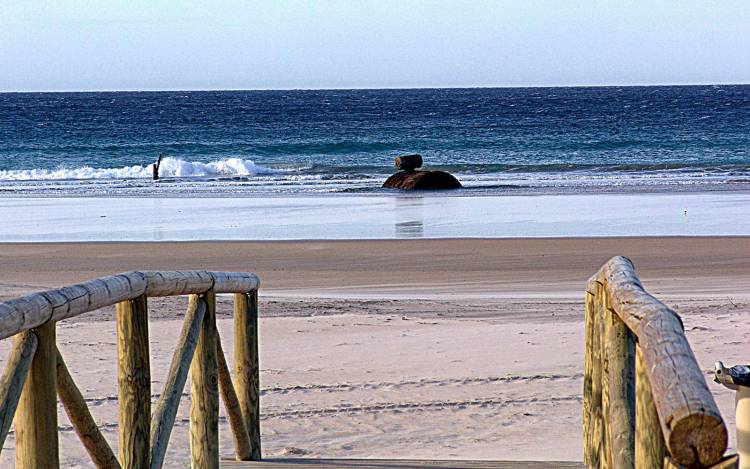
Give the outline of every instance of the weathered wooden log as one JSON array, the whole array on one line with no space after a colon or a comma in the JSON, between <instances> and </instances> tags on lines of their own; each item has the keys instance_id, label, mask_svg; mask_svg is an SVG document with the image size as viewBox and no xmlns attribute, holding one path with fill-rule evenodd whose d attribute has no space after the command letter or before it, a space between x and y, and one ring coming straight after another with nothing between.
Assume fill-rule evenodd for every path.
<instances>
[{"instance_id":1,"label":"weathered wooden log","mask_svg":"<svg viewBox=\"0 0 750 469\"><path fill-rule=\"evenodd\" d=\"M225 293L231 293L248 292L257 290L260 285L260 281L257 275L253 273L231 272L209 272L214 280L213 288L214 293L218 294Z\"/></svg>"},{"instance_id":2,"label":"weathered wooden log","mask_svg":"<svg viewBox=\"0 0 750 469\"><path fill-rule=\"evenodd\" d=\"M382 188L391 188L405 190L442 190L457 189L462 187L460 182L453 176L447 172L434 170L436 171L404 171L398 172L389 177L383 184Z\"/></svg>"},{"instance_id":3,"label":"weathered wooden log","mask_svg":"<svg viewBox=\"0 0 750 469\"><path fill-rule=\"evenodd\" d=\"M38 343L37 337L33 332L20 335L15 339L0 382L0 449L1 451L12 423L22 390L32 362Z\"/></svg>"},{"instance_id":4,"label":"weathered wooden log","mask_svg":"<svg viewBox=\"0 0 750 469\"><path fill-rule=\"evenodd\" d=\"M150 467L149 434L151 407L151 385L149 351L147 298L143 295L135 299L117 303L116 312L118 348L118 389L119 411L119 458L121 466L125 469L145 469Z\"/></svg>"},{"instance_id":5,"label":"weathered wooden log","mask_svg":"<svg viewBox=\"0 0 750 469\"><path fill-rule=\"evenodd\" d=\"M632 263L625 257L614 257L591 279L605 285L612 308L638 338L643 360L669 453L675 462L686 467L708 467L720 461L727 447L727 430L699 366L685 336L680 318L677 314L645 291L635 273Z\"/></svg>"},{"instance_id":6,"label":"weathered wooden log","mask_svg":"<svg viewBox=\"0 0 750 469\"><path fill-rule=\"evenodd\" d=\"M666 448L657 411L653 401L651 387L648 381L648 374L643 363L640 346L636 346L636 418L635 441L635 467L641 469L662 469Z\"/></svg>"},{"instance_id":7,"label":"weathered wooden log","mask_svg":"<svg viewBox=\"0 0 750 469\"><path fill-rule=\"evenodd\" d=\"M187 379L189 368L194 355L207 306L204 299L196 295L191 295L181 334L177 342L170 367L167 379L151 420L150 438L151 469L158 469L162 467L171 433Z\"/></svg>"},{"instance_id":8,"label":"weathered wooden log","mask_svg":"<svg viewBox=\"0 0 750 469\"><path fill-rule=\"evenodd\" d=\"M50 321L30 331L24 332L18 340L25 341L25 334L36 334L38 342L16 411L15 420L16 468L55 469L59 468L58 433L56 382L56 324Z\"/></svg>"},{"instance_id":9,"label":"weathered wooden log","mask_svg":"<svg viewBox=\"0 0 750 469\"><path fill-rule=\"evenodd\" d=\"M217 330L216 344L217 342L217 356L219 383L219 391L225 407L232 432L234 446L237 460L244 461L251 460L252 454L252 449L244 419L237 395L232 380L221 343L221 338Z\"/></svg>"},{"instance_id":10,"label":"weathered wooden log","mask_svg":"<svg viewBox=\"0 0 750 469\"><path fill-rule=\"evenodd\" d=\"M41 325L49 320L57 321L136 297L145 292L145 282L141 273L130 273L106 277L67 287L28 295L0 304L0 339L14 335L19 332Z\"/></svg>"},{"instance_id":11,"label":"weathered wooden log","mask_svg":"<svg viewBox=\"0 0 750 469\"><path fill-rule=\"evenodd\" d=\"M601 366L599 348L599 331L597 318L596 295L600 286L597 282L595 292L586 292L585 301L585 336L583 406L584 462L588 467L599 467L600 463L601 430Z\"/></svg>"},{"instance_id":12,"label":"weathered wooden log","mask_svg":"<svg viewBox=\"0 0 750 469\"><path fill-rule=\"evenodd\" d=\"M69 372L59 349L56 351L57 361L57 370L56 383L57 393L63 405L71 423L75 431L91 458L97 469L120 469L120 465L111 448L101 433L89 410L81 393Z\"/></svg>"},{"instance_id":13,"label":"weathered wooden log","mask_svg":"<svg viewBox=\"0 0 750 469\"><path fill-rule=\"evenodd\" d=\"M217 293L232 293L252 291L258 288L259 281L256 274L225 272L187 271L163 272L130 272L106 277L62 288L24 296L0 304L0 339L6 338L28 329L41 325L49 320L58 321L144 295L149 296L164 296L194 294L202 293L212 289Z\"/></svg>"},{"instance_id":14,"label":"weathered wooden log","mask_svg":"<svg viewBox=\"0 0 750 469\"><path fill-rule=\"evenodd\" d=\"M613 469L611 445L612 439L611 427L609 419L611 402L610 397L610 380L611 376L609 362L609 357L607 347L609 340L611 325L611 313L607 306L607 294L606 289L602 288L597 298L597 308L600 339L600 355L601 365L602 405L601 409L602 415L602 437L600 449L600 469ZM613 373L617 373L616 369Z\"/></svg>"},{"instance_id":15,"label":"weathered wooden log","mask_svg":"<svg viewBox=\"0 0 750 469\"><path fill-rule=\"evenodd\" d=\"M612 462L611 468L627 468L634 467L635 413L635 345L632 333L616 314L607 314L610 321L606 337L606 351L608 366L608 382L609 412L607 416L607 424Z\"/></svg>"},{"instance_id":16,"label":"weathered wooden log","mask_svg":"<svg viewBox=\"0 0 750 469\"><path fill-rule=\"evenodd\" d=\"M422 156L418 154L410 154L396 157L394 161L395 162L395 166L398 170L409 171L413 171L418 168L422 167L423 161Z\"/></svg>"},{"instance_id":17,"label":"weathered wooden log","mask_svg":"<svg viewBox=\"0 0 750 469\"><path fill-rule=\"evenodd\" d=\"M259 356L258 351L258 302L257 290L246 294L235 294L234 311L234 368L235 386L252 449L251 460L261 460L260 405Z\"/></svg>"},{"instance_id":18,"label":"weathered wooden log","mask_svg":"<svg viewBox=\"0 0 750 469\"><path fill-rule=\"evenodd\" d=\"M207 306L199 335L198 342L190 367L191 389L190 421L189 425L191 456L191 467L206 469L219 469L218 432L218 421L219 407L216 335L215 295L212 290L202 296Z\"/></svg>"}]
</instances>

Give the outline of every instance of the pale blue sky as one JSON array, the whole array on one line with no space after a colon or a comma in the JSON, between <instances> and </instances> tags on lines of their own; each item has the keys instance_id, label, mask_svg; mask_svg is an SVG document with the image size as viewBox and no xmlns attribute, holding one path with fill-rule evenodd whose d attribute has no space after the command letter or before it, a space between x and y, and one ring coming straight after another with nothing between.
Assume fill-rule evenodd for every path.
<instances>
[{"instance_id":1,"label":"pale blue sky","mask_svg":"<svg viewBox=\"0 0 750 469\"><path fill-rule=\"evenodd\" d=\"M750 0L533 1L419 1L415 0L245 1L72 1L3 0L0 4L0 90L94 90L425 87L699 83L750 83Z\"/></svg>"}]
</instances>

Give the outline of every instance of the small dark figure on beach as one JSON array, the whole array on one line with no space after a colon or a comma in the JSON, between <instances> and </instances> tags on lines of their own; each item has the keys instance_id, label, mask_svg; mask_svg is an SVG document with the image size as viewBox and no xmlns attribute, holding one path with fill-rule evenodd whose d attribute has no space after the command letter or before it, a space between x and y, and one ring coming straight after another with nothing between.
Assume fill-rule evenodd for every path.
<instances>
[{"instance_id":1,"label":"small dark figure on beach","mask_svg":"<svg viewBox=\"0 0 750 469\"><path fill-rule=\"evenodd\" d=\"M159 178L159 169L163 156L164 155L160 153L156 162L152 167L153 175L153 180L158 180Z\"/></svg>"}]
</instances>

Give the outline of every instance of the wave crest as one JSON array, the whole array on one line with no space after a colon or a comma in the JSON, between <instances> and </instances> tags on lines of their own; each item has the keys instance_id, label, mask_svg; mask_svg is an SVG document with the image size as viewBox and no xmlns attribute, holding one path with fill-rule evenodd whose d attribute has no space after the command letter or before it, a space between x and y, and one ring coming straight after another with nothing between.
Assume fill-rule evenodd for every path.
<instances>
[{"instance_id":1,"label":"wave crest","mask_svg":"<svg viewBox=\"0 0 750 469\"><path fill-rule=\"evenodd\" d=\"M66 180L107 179L128 179L151 178L153 164L144 166L137 165L115 168L97 168L86 166L74 168L40 169L8 170L0 170L0 181ZM228 158L206 163L187 161L171 157L165 157L161 163L159 173L160 177L210 177L215 176L232 177L241 176L250 177L265 174L274 174L281 171L255 164L252 160L247 160L240 158Z\"/></svg>"}]
</instances>

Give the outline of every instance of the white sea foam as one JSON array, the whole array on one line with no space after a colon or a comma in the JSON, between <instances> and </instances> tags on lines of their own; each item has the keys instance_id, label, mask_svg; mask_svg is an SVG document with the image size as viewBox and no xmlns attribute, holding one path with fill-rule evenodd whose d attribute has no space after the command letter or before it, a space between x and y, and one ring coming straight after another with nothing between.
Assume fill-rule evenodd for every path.
<instances>
[{"instance_id":1,"label":"white sea foam","mask_svg":"<svg viewBox=\"0 0 750 469\"><path fill-rule=\"evenodd\" d=\"M152 178L152 165L134 165L125 167L113 168L95 168L88 166L73 168L11 170L0 170L0 181L68 180L105 179L129 179ZM161 177L209 177L216 176L223 177L264 175L279 173L279 170L257 165L252 161L239 158L229 158L205 163L187 161L170 157L162 159L159 173Z\"/></svg>"}]
</instances>

